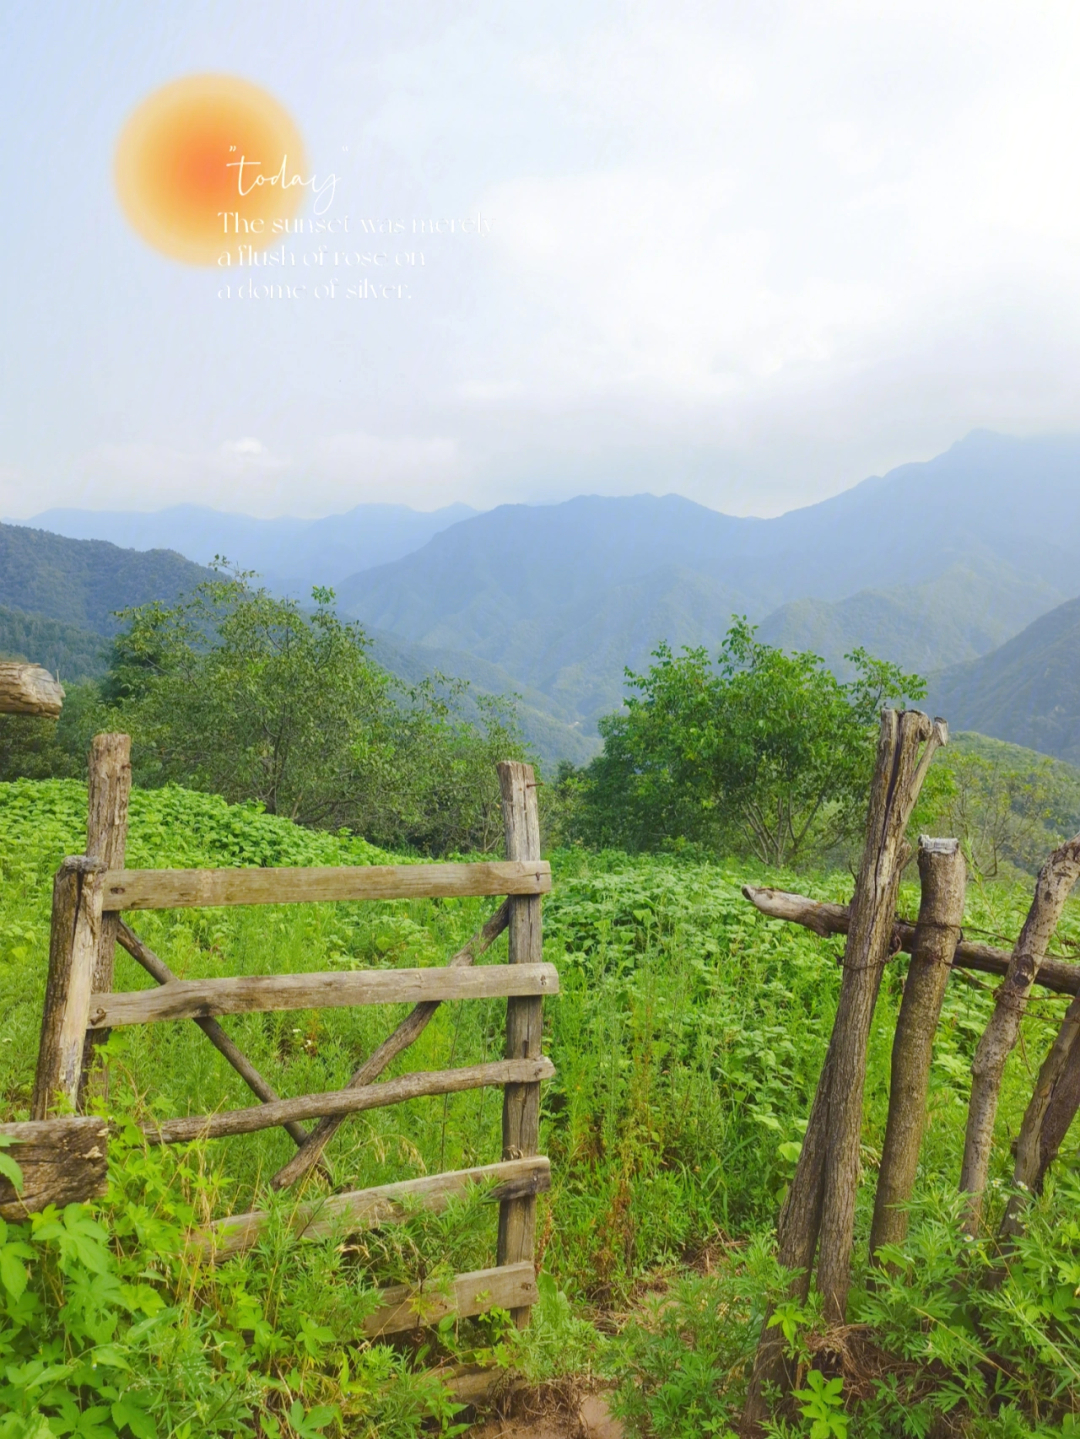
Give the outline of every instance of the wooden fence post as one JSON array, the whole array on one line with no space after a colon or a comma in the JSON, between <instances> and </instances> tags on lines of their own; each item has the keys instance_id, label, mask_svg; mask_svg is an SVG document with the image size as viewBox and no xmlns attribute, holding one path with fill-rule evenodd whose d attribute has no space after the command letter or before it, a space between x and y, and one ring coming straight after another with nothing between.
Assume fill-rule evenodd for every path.
<instances>
[{"instance_id":1,"label":"wooden fence post","mask_svg":"<svg viewBox=\"0 0 1080 1439\"><path fill-rule=\"evenodd\" d=\"M994 1125L1006 1061L1019 1036L1021 1023L1030 992L1069 895L1080 874L1080 834L1050 854L1037 879L1033 901L1015 945L1006 976L995 994L995 1007L977 1047L972 1066L972 1082L959 1189L967 1196L964 1223L968 1232L975 1235L981 1227L983 1199L988 1179Z\"/></svg>"},{"instance_id":2,"label":"wooden fence post","mask_svg":"<svg viewBox=\"0 0 1080 1439\"><path fill-rule=\"evenodd\" d=\"M521 762L505 761L498 764L507 860L539 860L540 840L536 784L532 767ZM539 1152L540 1083L518 1083L505 1086L503 1114L503 1161L529 1157ZM500 1204L497 1263L501 1266L534 1259L536 1196L528 1195L504 1200ZM542 959L541 897L515 896L509 899L509 963L540 963ZM509 998L507 1008L506 1058L511 1059L540 1059L542 1044L542 999L538 997ZM528 1323L530 1309L525 1307L510 1311L519 1329Z\"/></svg>"},{"instance_id":3,"label":"wooden fence post","mask_svg":"<svg viewBox=\"0 0 1080 1439\"><path fill-rule=\"evenodd\" d=\"M131 783L130 736L118 732L94 735L90 748L88 786L87 856L102 862L107 870L124 869ZM113 988L115 952L121 919L118 911L103 913L92 977L92 992L107 993ZM94 1048L108 1040L108 1030L86 1034L80 1090L80 1102L88 1079Z\"/></svg>"},{"instance_id":4,"label":"wooden fence post","mask_svg":"<svg viewBox=\"0 0 1080 1439\"><path fill-rule=\"evenodd\" d=\"M947 726L917 711L898 712L887 708L882 713L862 856L852 903L837 1013L796 1170L778 1223L778 1259L786 1268L801 1271L791 1286L791 1296L802 1303L808 1295L815 1251L820 1245L818 1283L824 1297L826 1322L842 1324L846 1310L858 1175L867 1041L882 974L891 948L900 875L910 851L903 835L934 751L947 740ZM769 1325L770 1313L762 1330L744 1413L744 1429L749 1434L760 1434L768 1410L767 1390L790 1380L781 1331Z\"/></svg>"},{"instance_id":5,"label":"wooden fence post","mask_svg":"<svg viewBox=\"0 0 1080 1439\"><path fill-rule=\"evenodd\" d=\"M47 1118L58 1094L65 1096L74 1107L78 1099L95 964L101 931L104 864L99 860L79 856L65 859L54 880L49 967L31 1115L36 1121Z\"/></svg>"},{"instance_id":6,"label":"wooden fence post","mask_svg":"<svg viewBox=\"0 0 1080 1439\"><path fill-rule=\"evenodd\" d=\"M909 1226L905 1206L913 1194L924 1125L933 1043L962 921L965 898L966 866L958 840L921 837L919 841L918 861L921 883L921 897L911 956L893 1042L888 1117L879 1173L870 1242L871 1257L885 1244L901 1244Z\"/></svg>"}]
</instances>

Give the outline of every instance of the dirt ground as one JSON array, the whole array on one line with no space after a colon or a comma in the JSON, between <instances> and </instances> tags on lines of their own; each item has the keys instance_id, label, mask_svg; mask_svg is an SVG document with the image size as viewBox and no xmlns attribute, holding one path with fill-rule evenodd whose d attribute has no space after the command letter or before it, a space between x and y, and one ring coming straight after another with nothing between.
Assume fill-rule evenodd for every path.
<instances>
[{"instance_id":1,"label":"dirt ground","mask_svg":"<svg viewBox=\"0 0 1080 1439\"><path fill-rule=\"evenodd\" d=\"M623 1439L624 1431L622 1424L611 1417L603 1397L599 1395L588 1395L576 1407L576 1414L543 1416L536 1418L513 1418L489 1420L468 1430L469 1439Z\"/></svg>"}]
</instances>

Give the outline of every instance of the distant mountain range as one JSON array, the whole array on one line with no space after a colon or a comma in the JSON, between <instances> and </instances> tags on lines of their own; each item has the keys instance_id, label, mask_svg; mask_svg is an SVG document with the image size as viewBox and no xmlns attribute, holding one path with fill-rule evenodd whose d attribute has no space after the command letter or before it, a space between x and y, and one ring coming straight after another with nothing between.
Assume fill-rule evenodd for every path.
<instances>
[{"instance_id":1,"label":"distant mountain range","mask_svg":"<svg viewBox=\"0 0 1080 1439\"><path fill-rule=\"evenodd\" d=\"M50 509L20 523L71 538L103 540L136 550L171 549L197 563L208 566L217 554L247 570L255 570L272 590L308 598L313 585L330 586L362 569L389 562L416 550L440 530L477 513L469 506L457 503L432 512L419 512L397 504L362 504L345 513L314 520L291 518L260 519L186 503L155 512Z\"/></svg>"},{"instance_id":2,"label":"distant mountain range","mask_svg":"<svg viewBox=\"0 0 1080 1439\"><path fill-rule=\"evenodd\" d=\"M625 667L643 669L658 641L715 649L733 614L747 614L768 642L817 652L842 673L845 654L857 645L934 678L934 702L952 723L1061 755L1073 743L1065 716L1076 716L1080 744L1080 690L1069 693L1068 643L1055 629L1055 669L1027 678L1028 718L1002 699L1018 661L1045 638L1038 626L1080 591L1080 437L1013 438L977 431L934 460L903 466L818 504L768 520L729 517L677 496L585 497L546 506L507 505L479 514L457 505L425 516L399 506L365 506L323 521L260 521L185 505L153 515L47 511L35 521L136 543L163 542L200 561L220 553L262 573L273 589L302 595L314 582L334 585L342 612L365 623L386 666L410 680L435 668L469 678L481 691L521 693L527 729L545 758L584 759L597 748L596 719L622 702ZM85 578L101 560L53 557L53 587L23 570L9 574L8 535L41 533L0 526L0 604L106 633L108 610L120 606ZM178 556L128 551L110 561L110 574L134 576L138 563L149 565L145 597L170 598L197 570ZM70 602L59 602L70 574L76 581Z\"/></svg>"},{"instance_id":3,"label":"distant mountain range","mask_svg":"<svg viewBox=\"0 0 1080 1439\"><path fill-rule=\"evenodd\" d=\"M618 706L623 689L623 666L642 668L659 640L715 648L733 613L746 613L772 643L814 648L839 667L844 653L857 644L924 672L976 656L1010 638L1037 616L1073 595L1080 582L1080 439L1020 440L978 432L933 461L902 467L819 504L769 520L731 518L676 496L584 497L548 507L504 506L442 531L416 552L338 584L339 601L347 613L380 630L420 646L471 652L539 692L591 731L599 715Z\"/></svg>"}]
</instances>

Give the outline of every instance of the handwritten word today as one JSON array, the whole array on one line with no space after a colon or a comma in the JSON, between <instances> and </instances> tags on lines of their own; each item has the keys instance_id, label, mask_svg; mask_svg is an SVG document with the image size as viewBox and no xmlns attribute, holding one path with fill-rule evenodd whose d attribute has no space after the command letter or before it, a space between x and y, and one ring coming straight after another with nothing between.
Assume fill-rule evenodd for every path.
<instances>
[{"instance_id":1,"label":"handwritten word today","mask_svg":"<svg viewBox=\"0 0 1080 1439\"><path fill-rule=\"evenodd\" d=\"M246 189L244 182L244 170L245 164L251 169L262 169L262 162L249 160L242 154L238 161L227 162L226 168L237 168L238 194L244 198L256 188L266 185L275 186L283 190L295 187L310 188L315 198L314 210L317 215L323 215L333 201L338 177L333 174L326 176L320 184L314 174L305 180L297 173L289 176L287 170L287 155L283 155L279 171L274 176L263 173L250 176Z\"/></svg>"}]
</instances>

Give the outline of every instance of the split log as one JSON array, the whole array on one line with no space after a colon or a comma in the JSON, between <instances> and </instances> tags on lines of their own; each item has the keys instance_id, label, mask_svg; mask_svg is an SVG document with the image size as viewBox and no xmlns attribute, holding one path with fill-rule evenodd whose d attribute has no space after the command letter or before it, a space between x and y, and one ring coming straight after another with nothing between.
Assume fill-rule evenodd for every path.
<instances>
[{"instance_id":1,"label":"split log","mask_svg":"<svg viewBox=\"0 0 1080 1439\"><path fill-rule=\"evenodd\" d=\"M44 1120L60 1095L74 1107L78 1100L92 989L93 972L99 947L102 913L103 862L85 857L67 857L54 878L49 965L31 1113L34 1120Z\"/></svg>"},{"instance_id":2,"label":"split log","mask_svg":"<svg viewBox=\"0 0 1080 1439\"><path fill-rule=\"evenodd\" d=\"M554 1067L548 1059L495 1062L429 1073L423 1071L361 1088L316 1093L251 1108L142 1124L141 1128L151 1144L179 1143L250 1133L281 1125L291 1119L302 1120L337 1114L347 1114L404 1103L416 1098L454 1093L485 1087L495 1087L515 1083L538 1083L555 1075Z\"/></svg>"},{"instance_id":3,"label":"split log","mask_svg":"<svg viewBox=\"0 0 1080 1439\"><path fill-rule=\"evenodd\" d=\"M475 968L431 968L320 972L305 974L241 976L199 980L174 980L157 989L92 995L88 1022L92 1029L151 1022L230 1014L355 1006L551 994L558 993L558 973L554 966L540 963L524 965L494 965Z\"/></svg>"},{"instance_id":4,"label":"split log","mask_svg":"<svg viewBox=\"0 0 1080 1439\"><path fill-rule=\"evenodd\" d=\"M922 712L885 710L882 715L867 818L866 837L852 905L837 1014L795 1173L778 1224L778 1260L786 1268L797 1272L790 1294L805 1303L820 1237L819 1282L828 1323L843 1323L849 1282L862 1119L866 1047L883 968L889 958L900 875L909 853L904 834L931 757L948 736L944 721L931 722ZM744 1429L751 1434L760 1433L767 1414L766 1389L790 1383L781 1333L769 1324L769 1314L762 1329L744 1413ZM924 740L927 746L920 760L918 750Z\"/></svg>"},{"instance_id":5,"label":"split log","mask_svg":"<svg viewBox=\"0 0 1080 1439\"><path fill-rule=\"evenodd\" d=\"M60 715L65 692L59 682L45 669L38 665L3 661L0 664L0 713L6 713L56 718Z\"/></svg>"},{"instance_id":6,"label":"split log","mask_svg":"<svg viewBox=\"0 0 1080 1439\"><path fill-rule=\"evenodd\" d=\"M450 1198L464 1196L473 1184L495 1183L490 1198L495 1201L546 1191L550 1186L550 1163L546 1157L539 1157L487 1165L344 1193L297 1205L288 1220L297 1237L322 1238L356 1229L401 1222L417 1205L436 1211L443 1209ZM256 1243L272 1218L269 1211L258 1211L217 1220L192 1240L208 1256L218 1259L246 1250Z\"/></svg>"},{"instance_id":7,"label":"split log","mask_svg":"<svg viewBox=\"0 0 1080 1439\"><path fill-rule=\"evenodd\" d=\"M449 1314L460 1318L482 1313L496 1307L516 1312L529 1312L529 1307L538 1301L538 1294L532 1261L454 1276L447 1295L440 1286L427 1289L401 1285L383 1292L381 1306L364 1321L364 1332L369 1338L434 1325Z\"/></svg>"},{"instance_id":8,"label":"split log","mask_svg":"<svg viewBox=\"0 0 1080 1439\"><path fill-rule=\"evenodd\" d=\"M428 1000L417 1005L395 1030L353 1075L347 1088L361 1088L373 1082L397 1056L414 1043L424 1031L442 1001ZM325 1148L344 1120L345 1116L331 1116L321 1119L293 1158L272 1177L271 1186L280 1190L296 1182L318 1162ZM490 947L506 928L509 921L509 901L505 901L495 913L469 942L450 959L448 967L461 968L472 964L477 957Z\"/></svg>"},{"instance_id":9,"label":"split log","mask_svg":"<svg viewBox=\"0 0 1080 1439\"><path fill-rule=\"evenodd\" d=\"M503 761L498 766L507 860L537 862L541 853L536 785L532 766L515 761ZM540 1085L534 1082L506 1086L503 1108L503 1160L511 1160L536 1155L539 1147ZM501 1266L533 1261L535 1246L536 1197L532 1196L504 1200L500 1207L497 1259ZM542 899L520 896L510 900L509 961L513 967L532 968L542 960ZM507 1006L506 1057L512 1061L539 1060L542 1048L542 998L509 998ZM511 1310L513 1320L520 1329L528 1323L530 1309L519 1305Z\"/></svg>"},{"instance_id":10,"label":"split log","mask_svg":"<svg viewBox=\"0 0 1080 1439\"><path fill-rule=\"evenodd\" d=\"M1037 878L1033 901L1011 957L1006 976L996 992L994 1009L976 1050L972 1068L972 1082L960 1183L961 1191L967 1196L964 1223L968 1232L975 1235L981 1226L983 1198L988 1178L994 1126L1005 1064L1016 1042L1028 998L1072 887L1080 876L1080 835L1058 848L1049 858Z\"/></svg>"},{"instance_id":11,"label":"split log","mask_svg":"<svg viewBox=\"0 0 1080 1439\"><path fill-rule=\"evenodd\" d=\"M5 1176L0 1176L0 1218L18 1222L28 1213L42 1211L49 1203L62 1207L68 1203L85 1201L104 1194L107 1184L108 1123L95 1116L73 1116L0 1125L0 1135L14 1141L5 1151L22 1170L23 1184L18 1192Z\"/></svg>"},{"instance_id":12,"label":"split log","mask_svg":"<svg viewBox=\"0 0 1080 1439\"><path fill-rule=\"evenodd\" d=\"M215 1019L196 1015L193 1021L245 1082L255 1095L265 1103L276 1102L281 1098L227 1034ZM177 983L176 977L172 970L120 919L117 934L118 943L160 984ZM300 1147L308 1137L308 1132L297 1121L288 1121L282 1126Z\"/></svg>"},{"instance_id":13,"label":"split log","mask_svg":"<svg viewBox=\"0 0 1080 1439\"><path fill-rule=\"evenodd\" d=\"M118 910L457 897L486 897L513 894L538 895L551 891L550 864L538 859L528 863L508 862L446 863L409 865L214 869L210 870L113 870L105 876L105 908Z\"/></svg>"},{"instance_id":14,"label":"split log","mask_svg":"<svg viewBox=\"0 0 1080 1439\"><path fill-rule=\"evenodd\" d=\"M797 923L824 937L849 933L850 906L814 900L808 897L769 888L745 885L742 894L765 915ZM1002 976L1007 972L1011 957L1010 952L987 945L961 939L956 947L951 967ZM1044 957L1034 982L1054 993L1075 995L1080 992L1080 965L1059 958ZM911 952L915 935L915 924L898 917L894 921L893 947L900 951Z\"/></svg>"},{"instance_id":15,"label":"split log","mask_svg":"<svg viewBox=\"0 0 1080 1439\"><path fill-rule=\"evenodd\" d=\"M108 870L122 869L125 857L131 784L130 736L118 732L95 735L91 743L88 773L87 855L102 862ZM102 914L98 946L93 972L93 991L108 992L113 988L115 949L120 918L114 911ZM108 1039L108 1030L86 1033L80 1096L80 1107L96 1047Z\"/></svg>"},{"instance_id":16,"label":"split log","mask_svg":"<svg viewBox=\"0 0 1080 1439\"><path fill-rule=\"evenodd\" d=\"M957 839L933 839L923 836L919 840L918 862L921 881L921 903L893 1042L888 1117L876 1193L870 1243L871 1257L885 1244L901 1244L909 1228L906 1205L913 1195L924 1125L933 1044L964 910L966 867Z\"/></svg>"},{"instance_id":17,"label":"split log","mask_svg":"<svg viewBox=\"0 0 1080 1439\"><path fill-rule=\"evenodd\" d=\"M1047 1169L1056 1155L1080 1103L1080 995L1072 1000L1049 1052L1041 1067L1020 1129L1013 1178L1014 1184L1020 1192L1010 1198L1001 1226L1002 1235L1011 1240L1023 1232L1026 1196L1041 1193Z\"/></svg>"}]
</instances>

